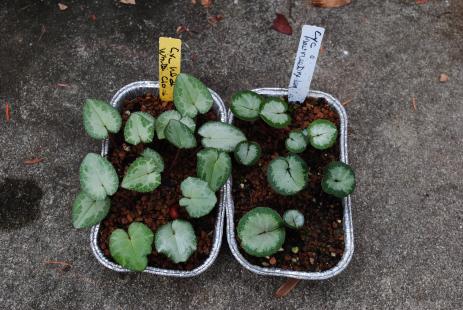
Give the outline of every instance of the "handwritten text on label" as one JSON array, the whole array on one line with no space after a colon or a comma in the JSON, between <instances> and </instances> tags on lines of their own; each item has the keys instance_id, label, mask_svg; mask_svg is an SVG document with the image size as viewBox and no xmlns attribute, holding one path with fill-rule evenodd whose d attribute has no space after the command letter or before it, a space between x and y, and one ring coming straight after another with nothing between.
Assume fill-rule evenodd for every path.
<instances>
[{"instance_id":1,"label":"handwritten text on label","mask_svg":"<svg viewBox=\"0 0 463 310\"><path fill-rule=\"evenodd\" d=\"M173 101L173 91L175 83L176 78L180 72L181 66L181 40L173 38L163 37L159 37L159 80L160 86L159 93L161 100L168 101Z\"/></svg>"}]
</instances>

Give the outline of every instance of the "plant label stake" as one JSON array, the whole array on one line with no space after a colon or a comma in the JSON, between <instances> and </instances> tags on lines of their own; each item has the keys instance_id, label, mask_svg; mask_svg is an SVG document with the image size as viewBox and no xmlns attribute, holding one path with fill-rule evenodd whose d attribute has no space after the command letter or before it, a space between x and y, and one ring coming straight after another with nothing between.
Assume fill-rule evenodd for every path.
<instances>
[{"instance_id":1,"label":"plant label stake","mask_svg":"<svg viewBox=\"0 0 463 310\"><path fill-rule=\"evenodd\" d=\"M288 102L303 102L305 99L309 91L312 78L322 41L325 29L320 27L308 25L304 25L302 29L301 35L293 69L288 90Z\"/></svg>"},{"instance_id":2,"label":"plant label stake","mask_svg":"<svg viewBox=\"0 0 463 310\"><path fill-rule=\"evenodd\" d=\"M181 40L173 38L165 37L160 37L159 40L159 93L161 100L166 101L173 101L173 91L175 83L177 77L180 72L181 66Z\"/></svg>"}]
</instances>

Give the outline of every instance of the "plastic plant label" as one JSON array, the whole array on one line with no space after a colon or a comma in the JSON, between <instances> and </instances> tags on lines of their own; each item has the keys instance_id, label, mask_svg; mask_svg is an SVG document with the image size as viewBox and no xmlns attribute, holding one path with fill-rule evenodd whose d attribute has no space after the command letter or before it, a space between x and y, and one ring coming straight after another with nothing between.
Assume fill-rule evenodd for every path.
<instances>
[{"instance_id":1,"label":"plastic plant label","mask_svg":"<svg viewBox=\"0 0 463 310\"><path fill-rule=\"evenodd\" d=\"M181 64L181 40L173 38L165 37L160 37L159 40L159 93L161 100L166 101L173 101L173 91L178 74L180 74Z\"/></svg>"},{"instance_id":2,"label":"plastic plant label","mask_svg":"<svg viewBox=\"0 0 463 310\"><path fill-rule=\"evenodd\" d=\"M288 102L303 102L308 94L314 71L325 29L317 26L304 25L302 31L297 52L288 90Z\"/></svg>"}]
</instances>

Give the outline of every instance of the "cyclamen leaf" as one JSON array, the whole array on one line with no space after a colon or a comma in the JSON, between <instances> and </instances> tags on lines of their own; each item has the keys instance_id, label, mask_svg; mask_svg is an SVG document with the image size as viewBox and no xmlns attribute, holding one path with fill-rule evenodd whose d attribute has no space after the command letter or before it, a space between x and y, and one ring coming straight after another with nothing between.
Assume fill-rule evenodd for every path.
<instances>
[{"instance_id":1,"label":"cyclamen leaf","mask_svg":"<svg viewBox=\"0 0 463 310\"><path fill-rule=\"evenodd\" d=\"M261 154L261 149L260 145L255 142L253 142L243 141L238 144L235 149L234 154L236 161L243 165L248 166L254 165L259 159Z\"/></svg>"},{"instance_id":2,"label":"cyclamen leaf","mask_svg":"<svg viewBox=\"0 0 463 310\"><path fill-rule=\"evenodd\" d=\"M119 184L119 180L116 172L114 168L108 160L97 154L93 153L88 153L80 165L80 182L82 190L95 200L102 200L116 192Z\"/></svg>"},{"instance_id":3,"label":"cyclamen leaf","mask_svg":"<svg viewBox=\"0 0 463 310\"><path fill-rule=\"evenodd\" d=\"M243 120L250 121L258 119L260 111L264 103L263 97L256 93L251 91L242 91L233 95L231 101L230 108L234 115L238 118Z\"/></svg>"},{"instance_id":4,"label":"cyclamen leaf","mask_svg":"<svg viewBox=\"0 0 463 310\"><path fill-rule=\"evenodd\" d=\"M227 153L208 148L201 151L197 153L197 173L198 177L207 182L210 188L215 192L221 188L225 184L231 173L232 166L230 157Z\"/></svg>"},{"instance_id":5,"label":"cyclamen leaf","mask_svg":"<svg viewBox=\"0 0 463 310\"><path fill-rule=\"evenodd\" d=\"M164 254L175 263L186 262L193 252L196 251L197 246L197 242L193 227L190 223L184 220L175 220L162 226L156 231L155 238L155 247L157 252Z\"/></svg>"},{"instance_id":6,"label":"cyclamen leaf","mask_svg":"<svg viewBox=\"0 0 463 310\"><path fill-rule=\"evenodd\" d=\"M106 198L102 200L96 200L92 198L84 192L79 192L75 200L73 205L72 216L72 223L75 228L83 228L90 227L99 223L101 220L105 218L109 211L110 205L110 199Z\"/></svg>"},{"instance_id":7,"label":"cyclamen leaf","mask_svg":"<svg viewBox=\"0 0 463 310\"><path fill-rule=\"evenodd\" d=\"M292 153L300 153L306 150L307 144L305 137L300 131L291 131L288 138L286 139L285 144L288 151Z\"/></svg>"},{"instance_id":8,"label":"cyclamen leaf","mask_svg":"<svg viewBox=\"0 0 463 310\"><path fill-rule=\"evenodd\" d=\"M340 162L331 162L325 169L324 175L321 183L323 191L338 198L342 198L347 196L351 194L354 190L356 185L355 174L352 168L348 165L344 163Z\"/></svg>"},{"instance_id":9,"label":"cyclamen leaf","mask_svg":"<svg viewBox=\"0 0 463 310\"><path fill-rule=\"evenodd\" d=\"M260 257L270 256L278 251L282 246L284 242L286 233L283 221L279 214L271 208L263 207L257 207L246 213L240 220L237 227L237 231L241 246L245 252L253 256Z\"/></svg>"},{"instance_id":10,"label":"cyclamen leaf","mask_svg":"<svg viewBox=\"0 0 463 310\"><path fill-rule=\"evenodd\" d=\"M208 214L215 206L217 202L217 199L214 192L209 188L208 183L200 179L192 177L189 177L181 183L181 188L182 194L185 198L181 198L179 202L180 206L184 206L190 217L194 218L198 218Z\"/></svg>"},{"instance_id":11,"label":"cyclamen leaf","mask_svg":"<svg viewBox=\"0 0 463 310\"><path fill-rule=\"evenodd\" d=\"M159 153L149 148L145 148L141 155L141 156L147 158L152 158L156 163L156 168L158 172L162 172L164 169L164 163L163 159Z\"/></svg>"},{"instance_id":12,"label":"cyclamen leaf","mask_svg":"<svg viewBox=\"0 0 463 310\"><path fill-rule=\"evenodd\" d=\"M142 223L134 222L129 225L128 233L122 229L116 229L111 233L109 241L109 247L110 253L114 260L123 267L133 271L143 271L148 265L147 255L151 254L154 235L150 228Z\"/></svg>"},{"instance_id":13,"label":"cyclamen leaf","mask_svg":"<svg viewBox=\"0 0 463 310\"><path fill-rule=\"evenodd\" d=\"M168 141L174 145L178 148L193 148L197 146L196 140L194 135L192 131L184 124L180 121L173 119L169 121L164 133Z\"/></svg>"},{"instance_id":14,"label":"cyclamen leaf","mask_svg":"<svg viewBox=\"0 0 463 310\"><path fill-rule=\"evenodd\" d=\"M233 152L238 143L246 140L244 133L239 129L232 125L227 124L221 122L211 121L206 123L198 130L198 134L203 137L202 144L204 147L213 148L223 151L228 152Z\"/></svg>"},{"instance_id":15,"label":"cyclamen leaf","mask_svg":"<svg viewBox=\"0 0 463 310\"><path fill-rule=\"evenodd\" d=\"M296 229L297 229L301 228L304 224L304 216L300 211L293 209L292 210L288 210L283 214L283 218L286 225L291 228Z\"/></svg>"},{"instance_id":16,"label":"cyclamen leaf","mask_svg":"<svg viewBox=\"0 0 463 310\"><path fill-rule=\"evenodd\" d=\"M160 164L156 159L143 156L138 158L128 167L127 172L121 183L121 187L126 189L135 191L140 192L149 192L154 190L160 185L161 181L161 176L160 172L163 167Z\"/></svg>"},{"instance_id":17,"label":"cyclamen leaf","mask_svg":"<svg viewBox=\"0 0 463 310\"><path fill-rule=\"evenodd\" d=\"M180 122L187 126L192 132L193 133L195 132L196 126L195 120L190 117L186 116L183 116L180 120Z\"/></svg>"},{"instance_id":18,"label":"cyclamen leaf","mask_svg":"<svg viewBox=\"0 0 463 310\"><path fill-rule=\"evenodd\" d=\"M277 128L282 128L286 127L290 124L291 120L290 115L286 113L288 106L286 102L278 98L269 98L264 104L260 112L260 116L266 123L272 127Z\"/></svg>"},{"instance_id":19,"label":"cyclamen leaf","mask_svg":"<svg viewBox=\"0 0 463 310\"><path fill-rule=\"evenodd\" d=\"M131 144L136 145L140 143L148 143L152 142L154 135L155 118L149 114L144 112L133 112L130 116L125 125L124 131L124 135L125 141Z\"/></svg>"},{"instance_id":20,"label":"cyclamen leaf","mask_svg":"<svg viewBox=\"0 0 463 310\"><path fill-rule=\"evenodd\" d=\"M86 99L83 109L83 117L84 127L86 131L92 138L97 139L104 139L108 137L108 132L117 133L120 129L122 121L119 111L104 101L93 99Z\"/></svg>"},{"instance_id":21,"label":"cyclamen leaf","mask_svg":"<svg viewBox=\"0 0 463 310\"><path fill-rule=\"evenodd\" d=\"M292 195L304 189L308 181L308 169L306 163L298 155L292 154L285 157L280 157L271 161L268 167L267 174L267 179L273 190L282 195Z\"/></svg>"},{"instance_id":22,"label":"cyclamen leaf","mask_svg":"<svg viewBox=\"0 0 463 310\"><path fill-rule=\"evenodd\" d=\"M164 139L165 137L165 132L164 134L165 129L169 123L170 120L177 120L181 122L185 125L194 133L196 126L195 121L191 118L187 116L183 116L177 111L173 110L169 110L164 112L157 118L155 128L156 126L156 131L158 139Z\"/></svg>"},{"instance_id":23,"label":"cyclamen leaf","mask_svg":"<svg viewBox=\"0 0 463 310\"><path fill-rule=\"evenodd\" d=\"M213 99L208 89L201 81L190 75L181 72L177 77L174 89L174 103L177 110L183 115L194 117L199 113L203 114L209 111L213 104Z\"/></svg>"},{"instance_id":24,"label":"cyclamen leaf","mask_svg":"<svg viewBox=\"0 0 463 310\"><path fill-rule=\"evenodd\" d=\"M337 135L337 128L335 124L328 120L323 119L319 119L314 121L309 125L307 129L307 133L309 140L310 144L316 149L323 150L332 147L336 141Z\"/></svg>"}]
</instances>

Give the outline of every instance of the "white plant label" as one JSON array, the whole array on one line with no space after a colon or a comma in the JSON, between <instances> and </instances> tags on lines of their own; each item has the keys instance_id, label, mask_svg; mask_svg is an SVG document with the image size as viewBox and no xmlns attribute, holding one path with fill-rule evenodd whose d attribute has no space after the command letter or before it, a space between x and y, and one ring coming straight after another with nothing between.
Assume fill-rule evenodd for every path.
<instances>
[{"instance_id":1,"label":"white plant label","mask_svg":"<svg viewBox=\"0 0 463 310\"><path fill-rule=\"evenodd\" d=\"M311 82L315 68L325 29L320 27L308 25L303 25L297 53L288 89L288 102L303 102L305 99L309 91Z\"/></svg>"}]
</instances>

